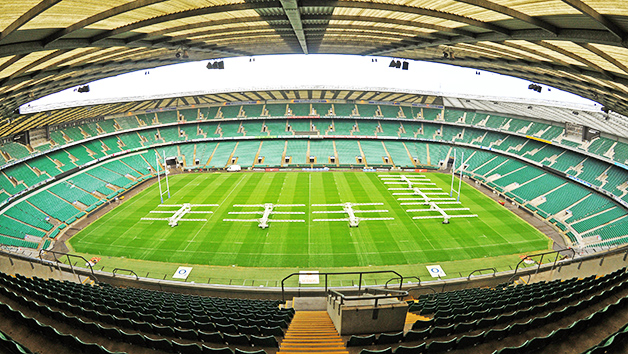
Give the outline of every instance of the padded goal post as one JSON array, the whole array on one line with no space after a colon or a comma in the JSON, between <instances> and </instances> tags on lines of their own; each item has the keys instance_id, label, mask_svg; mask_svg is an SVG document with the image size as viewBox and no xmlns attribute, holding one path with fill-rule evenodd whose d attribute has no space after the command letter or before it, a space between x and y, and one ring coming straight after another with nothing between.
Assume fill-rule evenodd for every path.
<instances>
[{"instance_id":1,"label":"padded goal post","mask_svg":"<svg viewBox=\"0 0 628 354\"><path fill-rule=\"evenodd\" d=\"M160 194L160 198L162 205L164 202L164 194L167 194L168 200L171 196L170 193L168 177L168 166L166 162L166 160L165 149L163 152L163 164L165 180L166 189L162 191L162 188L161 177L159 172L157 169L157 174ZM157 168L159 168L161 156L156 151L156 158Z\"/></svg>"}]
</instances>

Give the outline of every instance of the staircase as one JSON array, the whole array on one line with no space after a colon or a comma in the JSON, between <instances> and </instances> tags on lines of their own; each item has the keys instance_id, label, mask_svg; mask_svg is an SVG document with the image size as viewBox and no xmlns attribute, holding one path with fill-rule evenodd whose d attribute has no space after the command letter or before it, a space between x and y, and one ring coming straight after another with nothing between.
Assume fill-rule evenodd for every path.
<instances>
[{"instance_id":1,"label":"staircase","mask_svg":"<svg viewBox=\"0 0 628 354\"><path fill-rule=\"evenodd\" d=\"M299 354L306 353L329 354L349 354L342 339L339 335L326 311L297 311L294 316L290 325L281 343L280 348L277 354Z\"/></svg>"}]
</instances>

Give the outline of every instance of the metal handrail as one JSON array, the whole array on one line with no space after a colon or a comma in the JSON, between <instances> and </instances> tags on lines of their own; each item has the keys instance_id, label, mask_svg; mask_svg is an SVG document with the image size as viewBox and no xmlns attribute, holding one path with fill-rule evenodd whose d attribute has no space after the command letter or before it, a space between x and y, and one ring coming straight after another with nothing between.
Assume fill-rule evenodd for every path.
<instances>
[{"instance_id":1,"label":"metal handrail","mask_svg":"<svg viewBox=\"0 0 628 354\"><path fill-rule=\"evenodd\" d=\"M74 268L70 259L70 257L75 257L85 261L86 265L89 266L90 271L92 276L97 283L99 282L97 278L94 273L93 269L90 262L82 256L68 253L63 253L50 250L46 250L40 249L39 253L39 257L42 262L43 262L42 252L50 253L54 255L55 262L60 263L61 263L57 257L57 254L63 255L67 257L68 263L68 264L71 268L71 269L74 274Z\"/></svg>"},{"instance_id":2,"label":"metal handrail","mask_svg":"<svg viewBox=\"0 0 628 354\"><path fill-rule=\"evenodd\" d=\"M537 274L540 269L544 256L547 255L556 254L556 257L553 264L552 268L556 266L557 261L560 254L565 251L571 251L572 253L572 257L576 256L575 255L575 250L571 248L567 248L563 249L551 251L550 251L538 254L529 255L525 258L523 258L518 262L513 274L509 280L508 282L511 283L516 276L520 266L525 260L527 258L541 256L541 258L538 263L538 266L536 270Z\"/></svg>"},{"instance_id":3,"label":"metal handrail","mask_svg":"<svg viewBox=\"0 0 628 354\"><path fill-rule=\"evenodd\" d=\"M387 294L381 295L375 295L375 294L367 296L362 295L352 296L348 296L343 294L338 291L331 289L327 291L328 296L333 297L334 300L340 298L340 305L344 305L345 301L368 300L375 300L374 306L377 307L380 299L396 298L400 300L408 296L408 291L402 290L379 289L377 288L366 288L365 292L371 291L380 292L384 292ZM389 294L391 293L398 293L396 294Z\"/></svg>"},{"instance_id":4,"label":"metal handrail","mask_svg":"<svg viewBox=\"0 0 628 354\"><path fill-rule=\"evenodd\" d=\"M410 276L412 277L407 277L404 279L417 279L418 281L417 287L418 286L421 284L421 280L420 277L416 276ZM400 278L391 278L384 284L385 288L388 288L388 285L391 281L399 279ZM401 286L400 287L401 289Z\"/></svg>"},{"instance_id":5,"label":"metal handrail","mask_svg":"<svg viewBox=\"0 0 628 354\"><path fill-rule=\"evenodd\" d=\"M328 290L328 275L354 275L359 274L358 291L359 293L361 290L362 276L365 274L394 273L401 280L399 288L401 289L404 277L396 271L390 270L383 270L379 271L347 272L330 272L316 273L316 274L325 276L325 294ZM303 273L297 272L290 274L282 279L281 283L282 293L282 300L285 301L285 281L290 278L296 275L300 275Z\"/></svg>"},{"instance_id":6,"label":"metal handrail","mask_svg":"<svg viewBox=\"0 0 628 354\"><path fill-rule=\"evenodd\" d=\"M494 277L497 271L495 268L491 267L488 268L478 269L477 269L473 271L468 275L467 280L470 280L470 277L476 272L480 272L486 270L493 270L493 275Z\"/></svg>"},{"instance_id":7,"label":"metal handrail","mask_svg":"<svg viewBox=\"0 0 628 354\"><path fill-rule=\"evenodd\" d=\"M120 268L116 268L112 270L113 277L115 277L117 271L126 271L131 273L136 276L136 280L139 280L139 277L133 270Z\"/></svg>"}]
</instances>

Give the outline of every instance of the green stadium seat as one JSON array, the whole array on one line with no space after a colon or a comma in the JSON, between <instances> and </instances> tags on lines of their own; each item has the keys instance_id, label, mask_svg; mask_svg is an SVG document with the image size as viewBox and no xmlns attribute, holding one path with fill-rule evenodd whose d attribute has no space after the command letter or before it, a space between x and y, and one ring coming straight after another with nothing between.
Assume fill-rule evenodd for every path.
<instances>
[{"instance_id":1,"label":"green stadium seat","mask_svg":"<svg viewBox=\"0 0 628 354\"><path fill-rule=\"evenodd\" d=\"M346 346L349 347L360 346L358 347L368 346L374 344L376 339L375 334L371 334L371 335L362 336L352 335L348 341L347 342Z\"/></svg>"}]
</instances>

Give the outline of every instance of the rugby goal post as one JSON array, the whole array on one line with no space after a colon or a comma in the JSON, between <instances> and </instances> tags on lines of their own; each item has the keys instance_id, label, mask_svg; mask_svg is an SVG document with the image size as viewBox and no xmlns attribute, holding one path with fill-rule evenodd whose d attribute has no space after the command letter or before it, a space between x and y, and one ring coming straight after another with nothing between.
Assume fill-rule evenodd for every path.
<instances>
[{"instance_id":1,"label":"rugby goal post","mask_svg":"<svg viewBox=\"0 0 628 354\"><path fill-rule=\"evenodd\" d=\"M165 190L162 190L161 177L159 171L159 164L161 156L156 152L157 173L159 188L160 195L160 199L162 204L164 203L164 194L167 194L168 200L171 196L170 193L168 177L168 167L166 161L165 149L163 152L163 163L165 183L166 187Z\"/></svg>"}]
</instances>

